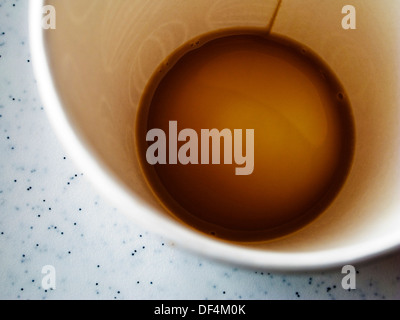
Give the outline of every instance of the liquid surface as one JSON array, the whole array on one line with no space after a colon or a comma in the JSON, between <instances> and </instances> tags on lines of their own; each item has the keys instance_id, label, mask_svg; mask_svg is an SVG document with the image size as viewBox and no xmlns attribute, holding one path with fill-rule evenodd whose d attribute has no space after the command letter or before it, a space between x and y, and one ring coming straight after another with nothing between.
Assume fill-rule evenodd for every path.
<instances>
[{"instance_id":1,"label":"liquid surface","mask_svg":"<svg viewBox=\"0 0 400 320\"><path fill-rule=\"evenodd\" d=\"M202 39L196 44L182 48L170 56L150 82L143 97L139 111L137 141L141 165L152 190L167 209L185 223L210 235L234 241L257 241L282 236L299 229L314 219L330 204L342 186L350 167L354 143L353 126L350 107L343 89L327 67L314 54L289 40L253 33L221 36L211 40ZM235 169L244 166L236 163L224 164L224 140L221 140L221 164L179 164L149 164L146 159L146 151L154 142L146 141L146 133L153 128L160 128L166 133L167 141L166 153L169 160L169 121L176 121L178 134L182 129L191 128L198 132L198 155L201 160L201 129L230 129L233 137L234 129L243 129L243 146L242 155L246 155L246 129L254 129L254 170L249 175L235 175ZM184 145L187 141L177 141L177 149ZM212 151L210 139L210 160Z\"/></svg>"}]
</instances>

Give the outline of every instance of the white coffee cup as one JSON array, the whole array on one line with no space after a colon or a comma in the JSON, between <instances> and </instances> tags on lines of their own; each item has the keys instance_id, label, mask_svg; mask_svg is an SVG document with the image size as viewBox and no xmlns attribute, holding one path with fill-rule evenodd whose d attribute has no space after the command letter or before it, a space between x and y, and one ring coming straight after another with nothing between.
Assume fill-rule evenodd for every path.
<instances>
[{"instance_id":1,"label":"white coffee cup","mask_svg":"<svg viewBox=\"0 0 400 320\"><path fill-rule=\"evenodd\" d=\"M312 270L348 264L390 251L400 246L400 89L400 43L398 39L400 2L389 0L355 0L351 2L354 12L346 11L344 1L294 0L190 0L137 1L119 0L54 0L50 1L31 1L30 14L31 43L34 67L44 105L56 132L69 153L98 189L112 201L118 208L143 226L163 235L190 251L237 265L282 270ZM179 46L207 32L234 27L270 28L271 33L287 36L305 45L321 56L336 74L346 90L350 100L355 121L356 145L353 164L345 185L329 208L318 218L304 228L286 237L263 243L235 244L209 237L181 223L164 211L147 186L139 169L134 142L134 126L139 100L147 82L160 63ZM349 13L353 14L352 28L343 28Z\"/></svg>"}]
</instances>

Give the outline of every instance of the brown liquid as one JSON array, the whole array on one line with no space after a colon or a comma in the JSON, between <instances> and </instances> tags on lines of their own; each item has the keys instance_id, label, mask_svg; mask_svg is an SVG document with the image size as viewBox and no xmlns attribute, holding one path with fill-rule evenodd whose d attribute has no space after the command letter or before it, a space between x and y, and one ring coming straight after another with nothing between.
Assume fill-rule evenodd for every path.
<instances>
[{"instance_id":1,"label":"brown liquid","mask_svg":"<svg viewBox=\"0 0 400 320\"><path fill-rule=\"evenodd\" d=\"M187 224L213 236L234 241L253 241L266 240L286 235L305 226L326 209L341 188L351 165L354 143L354 129L349 102L339 82L325 64L315 55L298 44L289 40L264 34L260 31L235 30L224 34L210 34L177 50L164 63L150 81L141 101L137 125L137 140L140 163L151 188L167 210ZM245 143L246 129L254 129L254 171L248 175L235 175L236 163L223 164L224 144L221 139L221 164L161 164L149 165L146 160L146 150L153 142L146 142L146 133L153 128L163 129L166 134L168 144L169 121L177 121L178 131L188 128L194 129L198 134L198 155L201 159L200 129L243 129L243 156L246 152ZM178 141L178 150L186 141Z\"/></svg>"}]
</instances>

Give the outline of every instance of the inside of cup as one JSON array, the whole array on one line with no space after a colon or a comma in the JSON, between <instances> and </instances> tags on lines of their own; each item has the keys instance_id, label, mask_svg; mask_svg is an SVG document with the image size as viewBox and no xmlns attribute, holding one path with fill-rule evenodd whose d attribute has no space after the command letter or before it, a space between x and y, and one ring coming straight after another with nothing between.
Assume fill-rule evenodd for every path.
<instances>
[{"instance_id":1,"label":"inside of cup","mask_svg":"<svg viewBox=\"0 0 400 320\"><path fill-rule=\"evenodd\" d=\"M240 27L271 28L271 33L285 36L304 44L318 54L334 71L346 90L352 106L356 133L356 146L353 164L345 185L329 208L316 220L297 232L272 242L247 244L253 247L275 251L310 252L325 249L357 245L397 233L400 225L398 193L400 185L399 167L400 153L399 110L400 94L398 89L400 64L400 44L393 32L400 29L400 22L396 14L400 9L400 4L391 0L352 0L357 14L357 30L346 30L341 27L343 1L330 1L306 0L302 1L254 0L245 3L239 0L199 0L187 1L173 0L161 1L85 0L48 0L48 4L54 5L57 11L57 30L44 31L47 56L58 95L71 125L80 138L110 174L136 197L173 221L175 218L166 213L146 185L138 164L134 140L135 122L140 97L150 77L164 58L180 46L202 34L225 28Z\"/></svg>"}]
</instances>

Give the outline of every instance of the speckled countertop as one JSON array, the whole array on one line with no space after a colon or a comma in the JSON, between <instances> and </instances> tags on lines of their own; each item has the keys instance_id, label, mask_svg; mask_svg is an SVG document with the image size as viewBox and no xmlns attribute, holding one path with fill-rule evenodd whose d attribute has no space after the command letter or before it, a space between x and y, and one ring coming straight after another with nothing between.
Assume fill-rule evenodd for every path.
<instances>
[{"instance_id":1,"label":"speckled countertop","mask_svg":"<svg viewBox=\"0 0 400 320\"><path fill-rule=\"evenodd\" d=\"M344 290L341 284L343 276L340 268L322 272L290 273L283 274L243 269L210 261L180 250L166 240L136 225L104 200L71 161L54 135L39 97L32 69L28 35L28 0L0 0L0 299L400 299L400 252L356 265L356 290ZM46 266L52 266L55 276L47 284L54 283L55 287L47 288L42 269Z\"/></svg>"}]
</instances>

